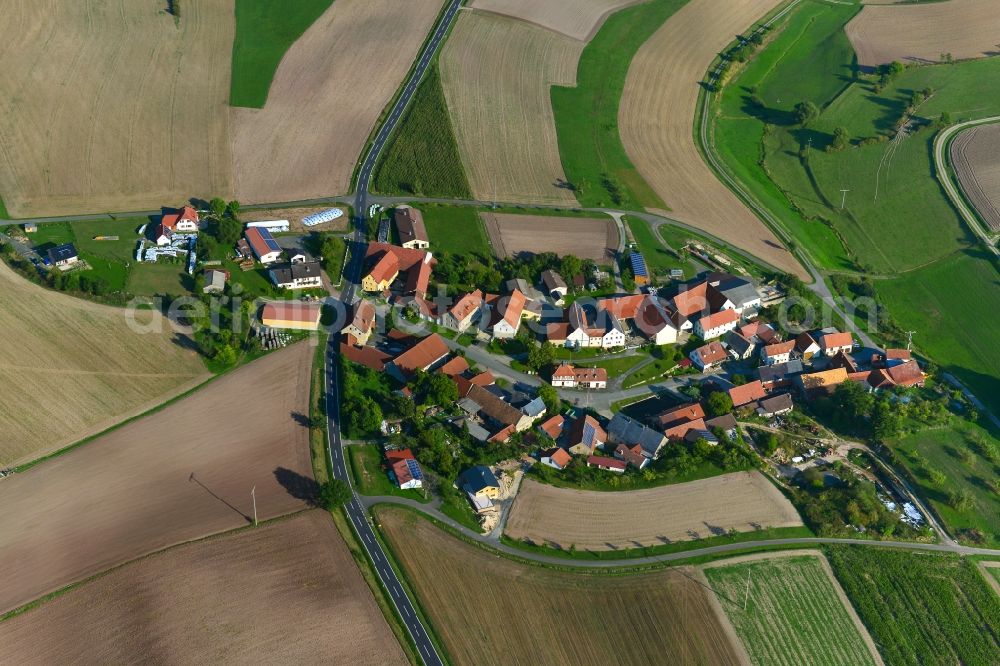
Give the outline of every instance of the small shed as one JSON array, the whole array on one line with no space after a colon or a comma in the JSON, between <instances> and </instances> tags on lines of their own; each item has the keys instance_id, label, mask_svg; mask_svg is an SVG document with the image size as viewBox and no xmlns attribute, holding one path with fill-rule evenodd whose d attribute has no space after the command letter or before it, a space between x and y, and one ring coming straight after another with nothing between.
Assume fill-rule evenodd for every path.
<instances>
[{"instance_id":1,"label":"small shed","mask_svg":"<svg viewBox=\"0 0 1000 666\"><path fill-rule=\"evenodd\" d=\"M23 224L23 229L25 233L33 233L37 232L37 224L30 222Z\"/></svg>"}]
</instances>

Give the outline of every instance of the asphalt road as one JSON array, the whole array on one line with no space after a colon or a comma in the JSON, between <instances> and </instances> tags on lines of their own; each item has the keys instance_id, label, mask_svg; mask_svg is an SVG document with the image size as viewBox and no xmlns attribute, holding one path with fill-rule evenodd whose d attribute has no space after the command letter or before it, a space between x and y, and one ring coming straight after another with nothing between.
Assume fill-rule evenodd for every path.
<instances>
[{"instance_id":1,"label":"asphalt road","mask_svg":"<svg viewBox=\"0 0 1000 666\"><path fill-rule=\"evenodd\" d=\"M327 451L333 476L352 487L352 499L344 508L382 583L413 641L424 664L431 666L444 664L415 610L370 523L367 512L353 486L347 469L340 427L338 367L339 336L334 335L329 338L325 359L326 404L328 419L328 433ZM427 44L410 77L387 118L377 132L375 139L361 164L354 203L355 215L354 247L358 249L365 240L365 223L368 205L368 190L372 171L385 144L412 98L419 83L454 19L461 4L461 0L452 0ZM356 294L356 286L361 274L363 253L353 251L351 261L343 273L346 278L340 300L345 304L353 304Z\"/></svg>"}]
</instances>

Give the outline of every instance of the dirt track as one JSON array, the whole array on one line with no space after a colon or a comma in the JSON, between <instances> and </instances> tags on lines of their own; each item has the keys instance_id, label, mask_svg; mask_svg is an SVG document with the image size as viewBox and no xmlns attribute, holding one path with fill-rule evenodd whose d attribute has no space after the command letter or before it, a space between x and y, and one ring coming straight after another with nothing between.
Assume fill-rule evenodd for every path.
<instances>
[{"instance_id":1,"label":"dirt track","mask_svg":"<svg viewBox=\"0 0 1000 666\"><path fill-rule=\"evenodd\" d=\"M523 21L483 12L462 11L440 55L441 80L462 160L472 190L476 199L551 204L576 205L576 198L565 186L566 180L560 157L550 94L551 85L575 85L578 60L584 43Z\"/></svg>"},{"instance_id":2,"label":"dirt track","mask_svg":"<svg viewBox=\"0 0 1000 666\"><path fill-rule=\"evenodd\" d=\"M0 652L8 663L27 664L197 663L212 664L285 663L407 664L404 656L329 516L317 510L259 528L179 547L126 566L0 625Z\"/></svg>"},{"instance_id":3,"label":"dirt track","mask_svg":"<svg viewBox=\"0 0 1000 666\"><path fill-rule=\"evenodd\" d=\"M0 51L0 190L10 215L21 217L119 210L139 210L180 203L193 196L208 197L231 192L228 115L229 75L234 26L233 0L202 0L187 2L179 22L164 11L167 3L126 0L6 0L0 13L0 29L5 36Z\"/></svg>"},{"instance_id":4,"label":"dirt track","mask_svg":"<svg viewBox=\"0 0 1000 666\"><path fill-rule=\"evenodd\" d=\"M255 485L258 515L263 519L303 508L305 502L292 496L312 487L307 428L299 423L308 409L309 377L313 348L302 342L228 374L198 392L154 414L20 474L0 480L0 560L4 565L4 579L0 589L0 614L44 594L130 559L180 542L246 525L252 512L250 489Z\"/></svg>"},{"instance_id":5,"label":"dirt track","mask_svg":"<svg viewBox=\"0 0 1000 666\"><path fill-rule=\"evenodd\" d=\"M536 0L474 0L469 4L473 8L510 16L547 28L578 40L590 41L608 16L623 7L641 2L644 0L547 0L543 2Z\"/></svg>"},{"instance_id":6,"label":"dirt track","mask_svg":"<svg viewBox=\"0 0 1000 666\"><path fill-rule=\"evenodd\" d=\"M618 550L723 535L731 528L744 533L758 528L800 526L802 522L791 503L758 472L738 472L687 483L663 486L644 490L613 492L585 491L561 488L529 480L523 483L512 508L505 531L509 537L567 548L573 545L582 550Z\"/></svg>"},{"instance_id":7,"label":"dirt track","mask_svg":"<svg viewBox=\"0 0 1000 666\"><path fill-rule=\"evenodd\" d=\"M480 213L491 244L498 257L514 257L524 253L553 252L561 256L571 254L582 259L591 259L599 263L606 263L613 260L619 241L617 227L611 219L500 214L496 213Z\"/></svg>"},{"instance_id":8,"label":"dirt track","mask_svg":"<svg viewBox=\"0 0 1000 666\"><path fill-rule=\"evenodd\" d=\"M1000 125L993 124L973 127L960 132L953 140L950 147L950 157L963 192L992 231L1000 231L1000 147Z\"/></svg>"},{"instance_id":9,"label":"dirt track","mask_svg":"<svg viewBox=\"0 0 1000 666\"><path fill-rule=\"evenodd\" d=\"M653 211L704 230L787 271L808 279L808 275L768 228L719 181L705 163L695 144L692 127L702 78L715 57L734 37L778 4L781 0L748 0L738 3L713 0L693 0L679 10L639 49L629 69L618 117L623 146L641 174L672 211Z\"/></svg>"},{"instance_id":10,"label":"dirt track","mask_svg":"<svg viewBox=\"0 0 1000 666\"><path fill-rule=\"evenodd\" d=\"M950 53L954 59L977 58L1000 53L1000 13L996 0L948 0L950 1L916 5L910 4L880 6L868 5L848 23L845 30L857 54L859 65L870 67L893 61L940 62L942 53Z\"/></svg>"},{"instance_id":11,"label":"dirt track","mask_svg":"<svg viewBox=\"0 0 1000 666\"><path fill-rule=\"evenodd\" d=\"M233 155L237 198L243 202L289 201L346 193L359 155L375 123L405 77L445 0L337 0L286 53L275 75L264 109L233 109Z\"/></svg>"},{"instance_id":12,"label":"dirt track","mask_svg":"<svg viewBox=\"0 0 1000 666\"><path fill-rule=\"evenodd\" d=\"M178 344L180 336L172 331L165 319L150 311L135 314L138 323L160 322L163 332L143 334L129 330L124 309L99 305L39 287L18 276L0 260L0 448L0 467L27 462L115 424L205 380L210 375L196 353Z\"/></svg>"}]
</instances>

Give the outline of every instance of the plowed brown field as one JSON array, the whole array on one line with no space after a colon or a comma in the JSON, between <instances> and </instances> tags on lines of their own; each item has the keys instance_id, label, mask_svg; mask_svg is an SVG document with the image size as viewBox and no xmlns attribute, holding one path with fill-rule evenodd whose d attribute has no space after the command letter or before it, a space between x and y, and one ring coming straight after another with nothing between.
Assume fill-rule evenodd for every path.
<instances>
[{"instance_id":1,"label":"plowed brown field","mask_svg":"<svg viewBox=\"0 0 1000 666\"><path fill-rule=\"evenodd\" d=\"M950 53L954 59L974 58L997 54L1000 50L1000 7L995 0L948 0L950 1L916 5L904 4L881 6L868 5L846 25L846 32L857 54L859 65L871 67L893 61L940 62L942 53Z\"/></svg>"},{"instance_id":2,"label":"plowed brown field","mask_svg":"<svg viewBox=\"0 0 1000 666\"><path fill-rule=\"evenodd\" d=\"M165 319L151 311L136 312L136 321L143 324L158 322L162 332L141 334L128 328L125 309L102 306L34 285L15 273L0 260L0 448L0 468L33 460L143 411L207 379L209 374L196 353L183 347Z\"/></svg>"},{"instance_id":3,"label":"plowed brown field","mask_svg":"<svg viewBox=\"0 0 1000 666\"><path fill-rule=\"evenodd\" d=\"M264 109L233 108L233 155L235 162L237 199L244 202L290 201L346 193L350 186L351 175L371 130L413 63L445 0L337 0L289 49L277 70Z\"/></svg>"},{"instance_id":4,"label":"plowed brown field","mask_svg":"<svg viewBox=\"0 0 1000 666\"><path fill-rule=\"evenodd\" d=\"M950 148L950 156L962 190L992 231L1000 231L1000 124L976 126L962 131L953 139Z\"/></svg>"},{"instance_id":5,"label":"plowed brown field","mask_svg":"<svg viewBox=\"0 0 1000 666\"><path fill-rule=\"evenodd\" d=\"M644 0L547 0L543 2L536 0L473 0L470 5L473 8L505 15L524 20L563 34L578 40L589 41L601 26L608 15L621 8Z\"/></svg>"},{"instance_id":6,"label":"plowed brown field","mask_svg":"<svg viewBox=\"0 0 1000 666\"><path fill-rule=\"evenodd\" d=\"M227 109L234 24L233 0L200 0L186 3L178 22L164 10L167 3L126 0L6 0L0 12L0 31L4 36L0 51L0 194L12 216L29 216L144 209L177 204L193 196L207 197L232 191Z\"/></svg>"},{"instance_id":7,"label":"plowed brown field","mask_svg":"<svg viewBox=\"0 0 1000 666\"><path fill-rule=\"evenodd\" d=\"M693 569L681 568L640 575L610 576L565 572L522 564L497 556L458 540L412 513L393 507L379 507L377 515L384 532L453 663L518 665L553 664L726 664L749 663L741 646L727 633L725 619L719 617L707 587L700 584Z\"/></svg>"},{"instance_id":8,"label":"plowed brown field","mask_svg":"<svg viewBox=\"0 0 1000 666\"><path fill-rule=\"evenodd\" d=\"M758 472L738 472L696 481L642 490L618 492L584 491L557 487L529 480L522 483L506 524L505 533L513 539L528 539L537 544L592 550L614 550L641 547L722 535L731 529L746 532L761 528L801 526L802 522L791 503Z\"/></svg>"},{"instance_id":9,"label":"plowed brown field","mask_svg":"<svg viewBox=\"0 0 1000 666\"><path fill-rule=\"evenodd\" d=\"M782 0L744 0L740 2L720 2L716 0L692 0L667 20L664 24L638 51L629 68L618 117L623 144L630 158L646 181L671 208L671 212L655 211L704 230L757 256L775 266L804 278L809 276L773 234L709 169L695 145L692 127L702 78L715 57L735 37Z\"/></svg>"},{"instance_id":10,"label":"plowed brown field","mask_svg":"<svg viewBox=\"0 0 1000 666\"><path fill-rule=\"evenodd\" d=\"M229 373L191 396L54 459L0 481L0 557L5 575L0 590L0 613L120 563L181 542L246 525L252 513L250 491L255 485L258 515L262 520L303 508L300 496L312 484L307 427L301 423L308 410L309 379L313 347L301 342Z\"/></svg>"},{"instance_id":11,"label":"plowed brown field","mask_svg":"<svg viewBox=\"0 0 1000 666\"><path fill-rule=\"evenodd\" d=\"M127 565L24 614L0 624L0 650L8 663L27 664L199 663L212 664L284 663L403 664L408 663L328 514L312 511L249 531L182 546Z\"/></svg>"},{"instance_id":12,"label":"plowed brown field","mask_svg":"<svg viewBox=\"0 0 1000 666\"><path fill-rule=\"evenodd\" d=\"M618 228L611 219L517 215L484 212L480 214L494 251L499 258L512 257L541 252L553 252L562 256L569 254L585 259L591 259L599 263L606 263L613 260L619 244Z\"/></svg>"},{"instance_id":13,"label":"plowed brown field","mask_svg":"<svg viewBox=\"0 0 1000 666\"><path fill-rule=\"evenodd\" d=\"M578 59L585 43L526 22L488 13L466 11L461 13L440 57L441 79L462 160L471 187L476 198L487 200L576 205L576 199L567 187L559 152L550 94L551 85L575 85Z\"/></svg>"}]
</instances>

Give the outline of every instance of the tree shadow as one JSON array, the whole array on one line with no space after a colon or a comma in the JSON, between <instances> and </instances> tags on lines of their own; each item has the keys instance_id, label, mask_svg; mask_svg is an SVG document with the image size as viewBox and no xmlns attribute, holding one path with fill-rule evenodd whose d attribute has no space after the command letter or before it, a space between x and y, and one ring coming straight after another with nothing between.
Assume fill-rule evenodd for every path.
<instances>
[{"instance_id":1,"label":"tree shadow","mask_svg":"<svg viewBox=\"0 0 1000 666\"><path fill-rule=\"evenodd\" d=\"M244 518L249 523L253 523L253 518L246 514L218 495L207 486L200 480L196 476L194 472L192 472L189 477L188 481L195 483L205 490L208 494Z\"/></svg>"},{"instance_id":2,"label":"tree shadow","mask_svg":"<svg viewBox=\"0 0 1000 666\"><path fill-rule=\"evenodd\" d=\"M292 470L282 467L278 467L273 472L276 480L292 497L305 502L312 506L317 506L320 487L318 483L313 479Z\"/></svg>"},{"instance_id":3,"label":"tree shadow","mask_svg":"<svg viewBox=\"0 0 1000 666\"><path fill-rule=\"evenodd\" d=\"M293 421L297 424L303 427L310 427L310 420L308 415L302 413L297 411L291 411L290 415Z\"/></svg>"}]
</instances>

